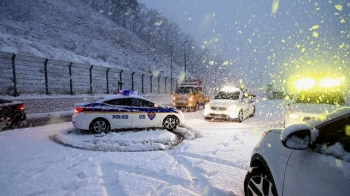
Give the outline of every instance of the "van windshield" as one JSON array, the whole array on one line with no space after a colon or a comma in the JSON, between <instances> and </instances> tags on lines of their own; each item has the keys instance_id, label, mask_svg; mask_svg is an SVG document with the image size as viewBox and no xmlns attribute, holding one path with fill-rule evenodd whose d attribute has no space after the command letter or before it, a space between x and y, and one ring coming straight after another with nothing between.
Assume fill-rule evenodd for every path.
<instances>
[{"instance_id":1,"label":"van windshield","mask_svg":"<svg viewBox=\"0 0 350 196\"><path fill-rule=\"evenodd\" d=\"M176 89L175 93L182 94L189 94L193 92L193 88L195 87L180 87Z\"/></svg>"},{"instance_id":2,"label":"van windshield","mask_svg":"<svg viewBox=\"0 0 350 196\"><path fill-rule=\"evenodd\" d=\"M216 95L215 95L214 99L223 99L238 100L239 98L240 92L231 92L221 91Z\"/></svg>"}]
</instances>

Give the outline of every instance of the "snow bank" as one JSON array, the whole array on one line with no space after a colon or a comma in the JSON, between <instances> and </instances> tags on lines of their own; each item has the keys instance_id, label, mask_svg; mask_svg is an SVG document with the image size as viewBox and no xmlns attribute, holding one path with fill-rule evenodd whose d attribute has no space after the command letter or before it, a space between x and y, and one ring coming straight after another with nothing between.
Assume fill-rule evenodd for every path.
<instances>
[{"instance_id":1,"label":"snow bank","mask_svg":"<svg viewBox=\"0 0 350 196\"><path fill-rule=\"evenodd\" d=\"M49 137L54 141L64 145L76 148L96 151L115 152L135 152L146 151L167 150L171 149L179 144L183 139L190 140L194 140L195 138L202 137L202 133L198 131L191 130L183 127L179 127L172 132L170 132L164 129L138 130L114 132L98 134L92 134L72 128L67 130L64 130L56 134Z\"/></svg>"}]
</instances>

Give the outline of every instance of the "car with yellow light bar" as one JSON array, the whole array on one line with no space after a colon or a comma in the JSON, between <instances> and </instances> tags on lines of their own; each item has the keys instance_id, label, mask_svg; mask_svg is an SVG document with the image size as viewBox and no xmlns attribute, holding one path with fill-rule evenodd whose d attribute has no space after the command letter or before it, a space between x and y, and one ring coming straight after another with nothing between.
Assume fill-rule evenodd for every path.
<instances>
[{"instance_id":1,"label":"car with yellow light bar","mask_svg":"<svg viewBox=\"0 0 350 196\"><path fill-rule=\"evenodd\" d=\"M85 130L89 130L96 133L108 132L115 129L140 128L146 128L161 127L170 131L174 130L177 126L181 126L184 122L184 114L176 108L163 106L148 99L142 96L138 95L137 91L125 90L121 90L119 94L107 95L101 97L90 103L79 103L75 104L75 112L72 118L73 125L78 129Z\"/></svg>"},{"instance_id":2,"label":"car with yellow light bar","mask_svg":"<svg viewBox=\"0 0 350 196\"><path fill-rule=\"evenodd\" d=\"M291 78L290 83L289 91L290 96L287 96L285 102L287 106L287 112L285 116L284 122L284 126L287 127L288 125L300 123L313 119L322 118L327 114L339 108L343 107L348 106L348 101L347 96L345 90L345 78L341 75L317 74L314 74L314 76L310 75L306 77L302 77L301 75L295 76Z\"/></svg>"}]
</instances>

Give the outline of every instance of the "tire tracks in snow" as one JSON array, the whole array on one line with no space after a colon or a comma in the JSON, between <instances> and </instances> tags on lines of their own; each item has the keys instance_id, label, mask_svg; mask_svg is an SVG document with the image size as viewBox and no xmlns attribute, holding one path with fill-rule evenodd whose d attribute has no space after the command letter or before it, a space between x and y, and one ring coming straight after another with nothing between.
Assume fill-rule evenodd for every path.
<instances>
[{"instance_id":1,"label":"tire tracks in snow","mask_svg":"<svg viewBox=\"0 0 350 196\"><path fill-rule=\"evenodd\" d=\"M193 158L196 159L204 161L208 161L213 163L218 164L225 166L233 167L238 169L247 170L246 166L247 165L243 163L239 164L233 162L228 160L226 160L219 158L203 155L196 154L192 153L184 152L176 152L176 156Z\"/></svg>"},{"instance_id":2,"label":"tire tracks in snow","mask_svg":"<svg viewBox=\"0 0 350 196\"><path fill-rule=\"evenodd\" d=\"M172 156L176 157L175 160L177 160L179 165L185 167L190 176L192 180L192 188L197 190L199 194L204 195L226 195L235 196L235 195L239 196L239 193L233 193L232 190L228 191L220 189L211 184L211 183L208 179L215 176L220 172L216 171L205 171L197 165L206 162L210 162L215 164L219 164L223 166L236 168L238 169L247 170L243 163L238 165L236 163L226 160L218 158L208 156L204 155L200 155L192 153L182 152L171 152ZM194 164L187 159L189 158L198 160L198 163ZM198 172L192 172L196 170Z\"/></svg>"},{"instance_id":3,"label":"tire tracks in snow","mask_svg":"<svg viewBox=\"0 0 350 196\"><path fill-rule=\"evenodd\" d=\"M172 186L182 185L182 188L190 193L192 192L194 196L198 193L194 193L191 189L187 189L188 184L192 181L172 175L166 173L167 168L162 169L158 172L150 170L147 170L147 168L139 169L139 165L142 165L144 163L141 163L138 165L130 165L113 162L112 160L105 160L99 164L100 171L101 185L105 186L106 191L106 195L125 195L124 188L120 181L122 180L122 176L118 176L123 173L131 175L140 176L141 180L145 179L149 179L149 181L155 181L160 183L149 188L151 192L155 192L172 188Z\"/></svg>"}]
</instances>

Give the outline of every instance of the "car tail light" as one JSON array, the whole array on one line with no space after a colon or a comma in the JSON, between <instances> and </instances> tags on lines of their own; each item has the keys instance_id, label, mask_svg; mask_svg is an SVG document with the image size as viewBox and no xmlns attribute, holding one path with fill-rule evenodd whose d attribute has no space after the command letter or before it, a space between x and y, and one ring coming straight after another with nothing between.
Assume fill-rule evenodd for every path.
<instances>
[{"instance_id":1,"label":"car tail light","mask_svg":"<svg viewBox=\"0 0 350 196\"><path fill-rule=\"evenodd\" d=\"M19 106L18 104L18 108L21 110L24 110L25 109L24 104L20 104Z\"/></svg>"},{"instance_id":2,"label":"car tail light","mask_svg":"<svg viewBox=\"0 0 350 196\"><path fill-rule=\"evenodd\" d=\"M78 113L82 112L84 109L83 107L77 107L76 109L75 107L75 112Z\"/></svg>"}]
</instances>

